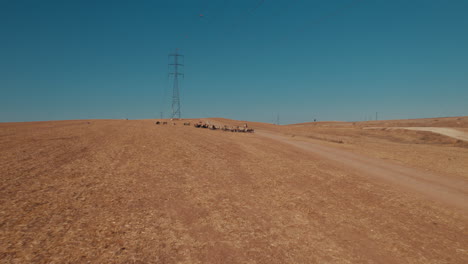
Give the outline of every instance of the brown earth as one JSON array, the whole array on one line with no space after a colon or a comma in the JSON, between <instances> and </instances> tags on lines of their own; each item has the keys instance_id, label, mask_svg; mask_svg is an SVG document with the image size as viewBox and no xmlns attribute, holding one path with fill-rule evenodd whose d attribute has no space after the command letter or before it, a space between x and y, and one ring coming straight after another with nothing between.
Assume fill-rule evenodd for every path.
<instances>
[{"instance_id":1,"label":"brown earth","mask_svg":"<svg viewBox=\"0 0 468 264\"><path fill-rule=\"evenodd\" d=\"M463 130L468 128L468 116L456 118L348 123L340 122L321 122L282 126L247 121L257 132L253 134L223 132L184 126L180 120L175 126L154 125L154 120L114 120L68 121L0 124L0 262L5 263L425 263L468 263L468 211L467 207L468 149L466 142L429 132L384 128L389 127L443 127ZM218 119L204 119L216 124L242 125L246 122ZM384 129L363 129L378 126Z\"/></svg>"}]
</instances>

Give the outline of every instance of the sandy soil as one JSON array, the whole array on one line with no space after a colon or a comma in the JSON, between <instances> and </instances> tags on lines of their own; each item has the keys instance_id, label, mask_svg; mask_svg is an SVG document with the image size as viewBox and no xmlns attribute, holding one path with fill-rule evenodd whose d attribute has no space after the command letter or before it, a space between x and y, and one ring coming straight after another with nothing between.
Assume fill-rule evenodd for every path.
<instances>
[{"instance_id":1,"label":"sandy soil","mask_svg":"<svg viewBox=\"0 0 468 264\"><path fill-rule=\"evenodd\" d=\"M467 164L468 148L456 140L429 132L400 130L363 130L367 126L387 126L380 123L330 123L283 126L249 122L249 126L276 135L233 133L182 126L182 121L175 126L156 126L153 120L128 121L122 120L93 120L89 121L73 121L0 124L0 254L1 263L421 263L468 263L468 219L466 205ZM221 124L241 124L245 122L222 119L208 119ZM425 121L430 124L435 122L464 124L464 118L457 120ZM429 192L417 189L422 183L429 187ZM421 128L423 121L412 121ZM409 126L393 123L388 126ZM401 182L412 179L410 184Z\"/></svg>"}]
</instances>

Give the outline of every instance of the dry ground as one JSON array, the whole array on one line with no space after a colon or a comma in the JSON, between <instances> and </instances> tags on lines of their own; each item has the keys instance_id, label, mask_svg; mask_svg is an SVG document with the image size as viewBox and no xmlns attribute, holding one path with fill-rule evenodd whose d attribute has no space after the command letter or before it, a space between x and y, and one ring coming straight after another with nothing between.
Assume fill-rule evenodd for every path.
<instances>
[{"instance_id":1,"label":"dry ground","mask_svg":"<svg viewBox=\"0 0 468 264\"><path fill-rule=\"evenodd\" d=\"M318 146L361 160L368 159L384 166L397 166L420 173L419 183L433 177L448 184L460 183L457 198L467 201L464 187L468 180L468 148L465 142L429 132L381 129L369 130L364 127L449 127L463 130L468 128L468 117L463 118L349 123L312 123L284 126L248 123L260 132L253 134L222 132L178 125L158 126L151 120L128 121L111 120L72 121L0 124L0 262L5 263L362 263L468 263L468 213L464 206L405 187L388 179L376 177L376 172L332 157L317 151ZM223 119L209 119L215 124L243 124L243 122Z\"/></svg>"}]
</instances>

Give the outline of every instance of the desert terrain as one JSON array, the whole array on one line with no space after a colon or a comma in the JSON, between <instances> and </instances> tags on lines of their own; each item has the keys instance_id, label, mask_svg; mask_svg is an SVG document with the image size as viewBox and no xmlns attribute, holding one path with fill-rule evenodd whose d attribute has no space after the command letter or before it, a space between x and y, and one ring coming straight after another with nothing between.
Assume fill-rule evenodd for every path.
<instances>
[{"instance_id":1,"label":"desert terrain","mask_svg":"<svg viewBox=\"0 0 468 264\"><path fill-rule=\"evenodd\" d=\"M89 120L11 123L0 123L0 263L468 263L468 140L468 117L356 122L317 122L288 125L280 125L215 118L201 120L216 125L241 126L247 123L256 133L235 133L184 126L183 122L195 122L199 120L178 120L175 125L156 125L154 120Z\"/></svg>"}]
</instances>

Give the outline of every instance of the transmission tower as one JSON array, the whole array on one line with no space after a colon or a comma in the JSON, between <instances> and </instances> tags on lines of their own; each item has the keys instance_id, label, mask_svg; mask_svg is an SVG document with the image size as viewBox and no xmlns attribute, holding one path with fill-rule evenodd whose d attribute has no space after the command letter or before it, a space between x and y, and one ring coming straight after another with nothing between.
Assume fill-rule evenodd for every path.
<instances>
[{"instance_id":1,"label":"transmission tower","mask_svg":"<svg viewBox=\"0 0 468 264\"><path fill-rule=\"evenodd\" d=\"M169 63L169 67L172 71L169 74L169 76L173 76L173 85L172 106L172 113L171 118L174 119L180 119L181 117L180 105L179 88L179 76L185 77L184 76L184 74L179 72L179 67L183 66L184 65L178 62L180 62L179 57L181 57L183 61L184 56L179 54L178 53L178 49L176 49L175 53L171 54L169 54L169 60L173 59L173 63Z\"/></svg>"}]
</instances>

